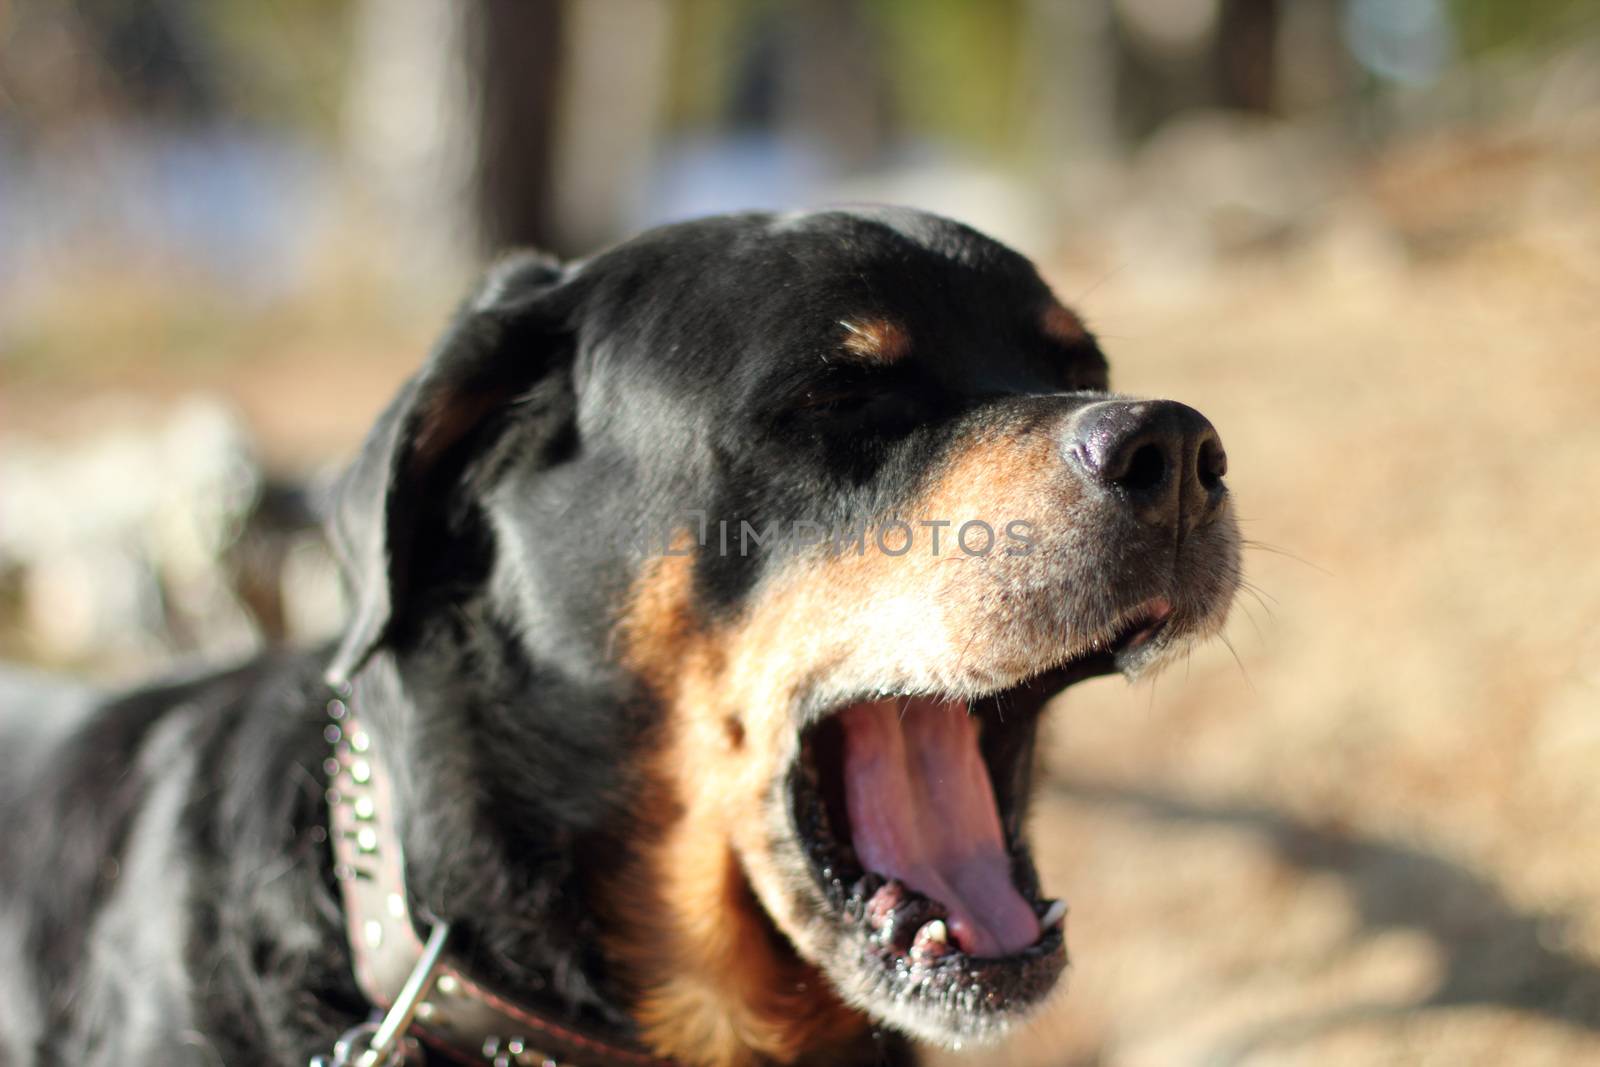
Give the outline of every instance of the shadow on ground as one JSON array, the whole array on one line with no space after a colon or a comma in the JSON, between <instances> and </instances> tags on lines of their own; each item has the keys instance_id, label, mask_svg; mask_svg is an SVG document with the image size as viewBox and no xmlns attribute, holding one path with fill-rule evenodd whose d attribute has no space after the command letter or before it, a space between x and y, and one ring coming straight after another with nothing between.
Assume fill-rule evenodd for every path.
<instances>
[{"instance_id":1,"label":"shadow on ground","mask_svg":"<svg viewBox=\"0 0 1600 1067\"><path fill-rule=\"evenodd\" d=\"M1354 937L1363 938L1400 930L1427 938L1437 952L1443 971L1433 991L1410 1005L1354 1003L1341 1009L1277 1020L1236 1039L1220 1061L1242 1060L1273 1046L1296 1044L1352 1024L1398 1018L1446 1008L1498 1007L1600 1033L1600 966L1560 948L1568 920L1560 914L1528 912L1515 906L1492 879L1424 848L1355 833L1336 826L1317 826L1274 809L1240 804L1211 804L1169 793L1077 779L1052 782L1052 795L1086 806L1119 809L1121 814L1165 824L1200 824L1256 834L1290 869L1338 877L1350 893L1360 924Z\"/></svg>"}]
</instances>

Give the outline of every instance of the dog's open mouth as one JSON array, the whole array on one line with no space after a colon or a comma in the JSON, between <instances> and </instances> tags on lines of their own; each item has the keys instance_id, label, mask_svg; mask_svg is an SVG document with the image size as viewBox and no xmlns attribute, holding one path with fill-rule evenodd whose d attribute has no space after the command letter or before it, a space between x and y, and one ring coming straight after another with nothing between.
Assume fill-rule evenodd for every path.
<instances>
[{"instance_id":1,"label":"dog's open mouth","mask_svg":"<svg viewBox=\"0 0 1600 1067\"><path fill-rule=\"evenodd\" d=\"M1065 903L1043 897L1022 831L1039 712L1048 699L1084 678L1129 668L1150 655L1173 611L1166 599L1147 601L1079 656L1002 690L967 700L928 695L874 696L838 706L805 731L789 788L794 827L842 937L871 972L872 996L898 1001L900 1021L940 1029L960 1015L963 1030L976 1035L990 1023L1028 1009L1053 987L1065 962L1063 934Z\"/></svg>"}]
</instances>

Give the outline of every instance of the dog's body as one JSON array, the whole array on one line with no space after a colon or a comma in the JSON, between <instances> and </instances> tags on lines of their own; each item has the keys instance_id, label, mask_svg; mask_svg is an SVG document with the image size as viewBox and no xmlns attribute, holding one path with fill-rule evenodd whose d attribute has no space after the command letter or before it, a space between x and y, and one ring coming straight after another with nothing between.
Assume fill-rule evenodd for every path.
<instances>
[{"instance_id":1,"label":"dog's body","mask_svg":"<svg viewBox=\"0 0 1600 1067\"><path fill-rule=\"evenodd\" d=\"M1021 830L1038 707L1075 679L1119 668L1131 674L1220 625L1237 581L1237 543L1211 427L1181 405L1110 400L1096 343L1017 255L943 219L891 210L788 217L738 216L663 229L573 267L522 257L494 270L424 369L385 414L340 490L331 529L354 594L355 616L338 648L266 658L235 671L45 713L46 695L12 696L0 732L0 1064L303 1064L372 1011L373 992L356 981L342 879L328 844L331 724L325 670L367 726L389 775L410 919L451 924L450 957L488 989L597 1038L595 1064L652 1056L717 1067L768 1061L843 1064L909 1060L897 1030L940 1042L990 1036L1043 1000L1063 967L1058 908L1041 898ZM474 1060L477 1052L432 1041L418 1056Z\"/></svg>"},{"instance_id":2,"label":"dog's body","mask_svg":"<svg viewBox=\"0 0 1600 1067\"><path fill-rule=\"evenodd\" d=\"M308 657L270 659L218 676L144 690L74 715L68 708L47 708L45 691L9 708L0 763L0 854L6 857L0 908L0 1064L303 1064L345 1026L329 1010L366 1014L349 969L335 897L326 881L325 845L310 836L320 819L321 789L306 773L321 762L320 668Z\"/></svg>"}]
</instances>

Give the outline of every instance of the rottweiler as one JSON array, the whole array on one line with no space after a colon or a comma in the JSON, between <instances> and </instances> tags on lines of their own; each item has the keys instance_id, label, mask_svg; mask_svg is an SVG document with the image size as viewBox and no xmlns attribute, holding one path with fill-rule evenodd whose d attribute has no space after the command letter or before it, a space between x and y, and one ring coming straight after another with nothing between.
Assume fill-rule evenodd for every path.
<instances>
[{"instance_id":1,"label":"rottweiler","mask_svg":"<svg viewBox=\"0 0 1600 1067\"><path fill-rule=\"evenodd\" d=\"M724 216L667 226L575 263L524 253L495 265L375 427L334 493L327 526L347 580L352 618L336 644L51 710L42 688L12 699L0 741L0 1059L9 1065L574 1064L880 1064L913 1062L918 1042L959 1046L994 1039L1045 1001L1064 973L1063 904L1042 894L1024 832L1041 710L1056 693L1091 675L1144 675L1222 627L1240 579L1238 540L1218 433L1192 407L1108 393L1108 365L1093 335L1020 255L958 223L902 208Z\"/></svg>"}]
</instances>

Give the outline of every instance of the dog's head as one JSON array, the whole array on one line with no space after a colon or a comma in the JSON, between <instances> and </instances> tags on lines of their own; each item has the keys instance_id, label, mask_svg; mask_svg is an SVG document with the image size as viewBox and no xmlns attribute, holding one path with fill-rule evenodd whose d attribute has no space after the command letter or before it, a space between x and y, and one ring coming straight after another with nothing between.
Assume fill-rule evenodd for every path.
<instances>
[{"instance_id":1,"label":"dog's head","mask_svg":"<svg viewBox=\"0 0 1600 1067\"><path fill-rule=\"evenodd\" d=\"M357 593L357 613L334 668L348 673L379 647L414 655L434 619L473 599L541 671L586 699L570 704L505 693L503 714L555 718L613 705L639 773L606 777L608 836L627 847L591 872L607 957L634 994L634 1014L655 1050L696 1063L736 1062L752 1052L783 1060L851 1037L866 1016L944 1043L993 1035L1044 999L1065 966L1059 907L1041 896L1023 830L1039 709L1079 678L1116 671L1135 676L1220 628L1238 582L1237 540L1217 434L1192 408L1108 395L1107 366L1093 338L1020 256L962 226L907 210L721 218L665 228L570 267L524 257L496 269L424 369L386 414L344 486L336 533Z\"/></svg>"}]
</instances>

